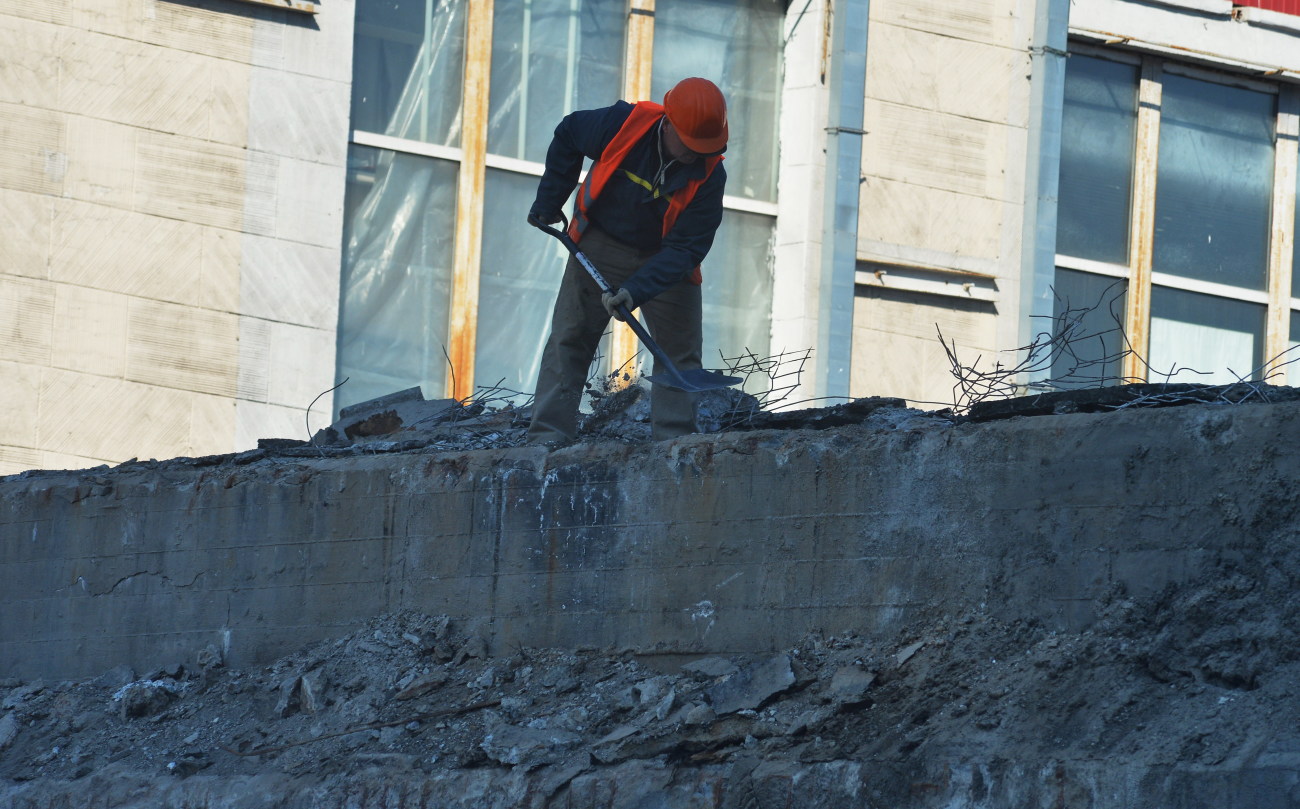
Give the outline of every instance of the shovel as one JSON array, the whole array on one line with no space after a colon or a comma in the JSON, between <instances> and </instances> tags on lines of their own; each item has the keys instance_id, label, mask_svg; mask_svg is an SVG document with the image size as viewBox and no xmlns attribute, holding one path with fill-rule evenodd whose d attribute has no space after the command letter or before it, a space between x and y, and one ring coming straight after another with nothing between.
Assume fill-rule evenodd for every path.
<instances>
[{"instance_id":1,"label":"shovel","mask_svg":"<svg viewBox=\"0 0 1300 809\"><path fill-rule=\"evenodd\" d=\"M617 311L659 363L662 373L644 377L652 383L688 392L698 392L725 388L741 383L744 379L702 369L679 370L675 367L661 347L654 341L638 319L633 316L626 306L618 305ZM563 228L559 229L546 225L532 216L528 218L529 223L559 240L582 266L604 293L616 293L567 233L568 221L561 212Z\"/></svg>"}]
</instances>

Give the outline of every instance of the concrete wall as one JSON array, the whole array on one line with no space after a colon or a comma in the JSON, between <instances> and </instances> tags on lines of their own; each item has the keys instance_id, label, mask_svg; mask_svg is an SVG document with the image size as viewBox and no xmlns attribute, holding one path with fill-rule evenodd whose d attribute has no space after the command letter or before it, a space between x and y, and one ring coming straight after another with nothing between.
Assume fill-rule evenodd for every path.
<instances>
[{"instance_id":1,"label":"concrete wall","mask_svg":"<svg viewBox=\"0 0 1300 809\"><path fill-rule=\"evenodd\" d=\"M0 404L8 415L0 427L0 474L36 467L71 467L124 459L233 451L299 424L310 399L331 386L350 72L352 2L328 3L314 17L228 0L197 2L86 0L0 0L0 276Z\"/></svg>"},{"instance_id":2,"label":"concrete wall","mask_svg":"<svg viewBox=\"0 0 1300 809\"><path fill-rule=\"evenodd\" d=\"M1070 21L1071 34L1082 39L1105 42L1114 47L1162 54L1190 62L1235 68L1256 77L1268 70L1269 78L1293 83L1300 80L1300 49L1296 46L1300 31L1300 17L1252 8L1237 8L1228 0L1071 0Z\"/></svg>"},{"instance_id":3,"label":"concrete wall","mask_svg":"<svg viewBox=\"0 0 1300 809\"><path fill-rule=\"evenodd\" d=\"M613 645L691 654L785 648L810 630L887 634L922 616L980 614L1042 620L1052 627L1086 627L1102 598L1119 590L1146 596L1172 581L1191 581L1217 559L1242 554L1291 525L1277 521L1294 507L1294 482L1300 475L1300 403L1134 410L1098 415L1061 415L952 426L935 419L878 421L839 430L737 433L642 445L582 445L553 453L531 448L444 455L420 453L331 458L246 456L218 464L180 461L74 473L50 473L0 481L0 677L86 677L125 662L139 670L192 657L209 644L221 648L234 666L262 663L315 639L343 634L376 614L403 608L448 615L484 635L491 647Z\"/></svg>"}]
</instances>

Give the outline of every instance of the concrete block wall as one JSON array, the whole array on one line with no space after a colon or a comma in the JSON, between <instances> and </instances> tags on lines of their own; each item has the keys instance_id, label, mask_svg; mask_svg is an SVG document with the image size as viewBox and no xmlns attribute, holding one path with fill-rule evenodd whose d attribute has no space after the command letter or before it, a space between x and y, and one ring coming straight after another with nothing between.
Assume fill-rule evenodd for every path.
<instances>
[{"instance_id":1,"label":"concrete block wall","mask_svg":"<svg viewBox=\"0 0 1300 809\"><path fill-rule=\"evenodd\" d=\"M940 322L967 360L1016 345L1022 218L1029 118L1030 57L1035 0L956 0L939 4L920 0L873 0L870 9L865 114L858 241L859 266L868 272L902 266L958 273L978 273L998 294L994 305L938 295L918 295L883 287L861 288L855 315L853 396L897 396L920 402L951 402L951 380L944 374L912 374L915 368L947 368L933 325Z\"/></svg>"},{"instance_id":2,"label":"concrete block wall","mask_svg":"<svg viewBox=\"0 0 1300 809\"><path fill-rule=\"evenodd\" d=\"M906 427L720 434L647 445L581 445L552 453L532 448L451 454L415 453L332 458L245 456L217 464L182 461L0 480L0 677L86 678L123 663L140 670L193 657L211 644L239 667L267 662L310 641L345 634L379 613L408 609L451 617L498 652L519 646L628 646L665 653L728 653L786 648L812 630L890 638L918 617L1035 618L1058 628L1085 628L1110 594L1152 595L1168 582L1195 581L1223 558L1251 554L1293 527L1285 519L1300 470L1300 404L1129 410L1107 414L1047 416L955 427L926 419Z\"/></svg>"},{"instance_id":3,"label":"concrete block wall","mask_svg":"<svg viewBox=\"0 0 1300 809\"><path fill-rule=\"evenodd\" d=\"M204 4L100 0L0 1L0 238L0 395L11 417L0 429L0 474L42 467L74 467L146 457L227 452L252 446L259 435L299 434L308 402L332 384L350 66L353 3L330 4L313 17L227 0ZM321 403L321 420L328 420L329 401Z\"/></svg>"}]
</instances>

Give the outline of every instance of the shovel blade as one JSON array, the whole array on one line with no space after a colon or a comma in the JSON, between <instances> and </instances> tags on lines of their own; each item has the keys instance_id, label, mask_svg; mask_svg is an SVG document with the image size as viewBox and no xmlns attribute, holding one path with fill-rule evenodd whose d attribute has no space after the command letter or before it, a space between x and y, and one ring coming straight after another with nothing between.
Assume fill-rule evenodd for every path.
<instances>
[{"instance_id":1,"label":"shovel blade","mask_svg":"<svg viewBox=\"0 0 1300 809\"><path fill-rule=\"evenodd\" d=\"M643 377L652 383L688 392L699 392L726 388L743 382L743 378L728 376L717 372L700 369L679 370L673 368L669 371Z\"/></svg>"}]
</instances>

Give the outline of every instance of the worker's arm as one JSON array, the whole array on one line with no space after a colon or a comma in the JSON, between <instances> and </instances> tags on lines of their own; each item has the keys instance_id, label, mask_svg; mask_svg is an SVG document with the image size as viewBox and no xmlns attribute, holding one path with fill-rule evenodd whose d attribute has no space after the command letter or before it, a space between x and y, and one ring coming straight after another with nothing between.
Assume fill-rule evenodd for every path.
<instances>
[{"instance_id":1,"label":"worker's arm","mask_svg":"<svg viewBox=\"0 0 1300 809\"><path fill-rule=\"evenodd\" d=\"M536 197L530 213L549 224L560 220L558 215L578 182L584 157L596 161L629 117L633 107L630 103L620 101L612 106L593 110L575 111L564 118L556 128L546 158L544 173L539 183Z\"/></svg>"}]
</instances>

